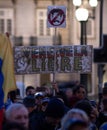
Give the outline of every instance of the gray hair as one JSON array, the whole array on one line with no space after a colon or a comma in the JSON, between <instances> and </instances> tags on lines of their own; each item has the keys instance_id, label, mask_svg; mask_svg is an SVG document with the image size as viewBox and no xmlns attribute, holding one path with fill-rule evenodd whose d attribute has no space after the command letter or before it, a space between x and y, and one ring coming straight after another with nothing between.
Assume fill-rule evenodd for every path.
<instances>
[{"instance_id":1,"label":"gray hair","mask_svg":"<svg viewBox=\"0 0 107 130\"><path fill-rule=\"evenodd\" d=\"M28 112L27 108L22 104L20 103L15 103L11 104L6 110L5 113L5 117L8 121L10 119L13 113L12 113L15 109L16 111L19 110L21 108L25 108Z\"/></svg>"},{"instance_id":2,"label":"gray hair","mask_svg":"<svg viewBox=\"0 0 107 130\"><path fill-rule=\"evenodd\" d=\"M65 124L67 120L75 118L76 119L78 119L78 117L74 117L74 114L77 114L81 116L81 120L85 121L86 122L90 121L89 120L89 119L86 113L82 110L76 108L72 108L74 109L69 110L64 116L61 121L61 130L65 130L63 129Z\"/></svg>"}]
</instances>

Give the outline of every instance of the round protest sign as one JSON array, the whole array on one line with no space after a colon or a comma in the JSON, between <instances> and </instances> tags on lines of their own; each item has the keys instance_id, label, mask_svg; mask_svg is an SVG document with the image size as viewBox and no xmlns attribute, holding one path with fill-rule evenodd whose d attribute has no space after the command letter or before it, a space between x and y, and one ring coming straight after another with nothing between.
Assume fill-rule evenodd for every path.
<instances>
[{"instance_id":1,"label":"round protest sign","mask_svg":"<svg viewBox=\"0 0 107 130\"><path fill-rule=\"evenodd\" d=\"M64 6L59 7L61 6L55 7L57 6L52 6L50 7L49 5L48 14L48 27L65 27L66 24L65 21L66 18L65 11L66 13L65 8Z\"/></svg>"}]
</instances>

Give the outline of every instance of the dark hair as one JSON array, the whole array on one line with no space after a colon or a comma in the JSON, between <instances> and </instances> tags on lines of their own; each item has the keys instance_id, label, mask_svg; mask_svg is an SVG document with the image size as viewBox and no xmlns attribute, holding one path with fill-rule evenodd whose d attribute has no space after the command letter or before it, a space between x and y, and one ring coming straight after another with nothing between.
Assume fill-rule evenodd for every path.
<instances>
[{"instance_id":1,"label":"dark hair","mask_svg":"<svg viewBox=\"0 0 107 130\"><path fill-rule=\"evenodd\" d=\"M33 95L30 95L26 96L23 100L23 104L27 107L35 107L36 103L35 104L35 99Z\"/></svg>"},{"instance_id":2,"label":"dark hair","mask_svg":"<svg viewBox=\"0 0 107 130\"><path fill-rule=\"evenodd\" d=\"M32 86L27 86L26 90L26 94L30 89L36 89Z\"/></svg>"},{"instance_id":3,"label":"dark hair","mask_svg":"<svg viewBox=\"0 0 107 130\"><path fill-rule=\"evenodd\" d=\"M104 111L107 111L107 98L103 98L105 99L102 99L103 106L104 108L103 107Z\"/></svg>"},{"instance_id":4,"label":"dark hair","mask_svg":"<svg viewBox=\"0 0 107 130\"><path fill-rule=\"evenodd\" d=\"M80 88L84 88L86 90L84 85L80 84L73 87L73 94L76 94L79 90Z\"/></svg>"},{"instance_id":5,"label":"dark hair","mask_svg":"<svg viewBox=\"0 0 107 130\"><path fill-rule=\"evenodd\" d=\"M104 86L102 94L105 95L107 95L107 86Z\"/></svg>"},{"instance_id":6,"label":"dark hair","mask_svg":"<svg viewBox=\"0 0 107 130\"><path fill-rule=\"evenodd\" d=\"M89 101L85 99L83 100L81 100L76 103L74 107L75 108L81 109L81 110L85 111L88 116L89 117L90 117L92 110L92 106L90 102L91 101Z\"/></svg>"},{"instance_id":7,"label":"dark hair","mask_svg":"<svg viewBox=\"0 0 107 130\"><path fill-rule=\"evenodd\" d=\"M19 96L20 94L20 90L18 89L10 91L9 91L8 95L8 99L9 97L13 103L16 98L18 94Z\"/></svg>"},{"instance_id":8,"label":"dark hair","mask_svg":"<svg viewBox=\"0 0 107 130\"><path fill-rule=\"evenodd\" d=\"M60 118L62 118L64 116L65 112L65 108L64 103L60 100L54 97L54 98L51 99L48 103L48 105L46 109L45 114L47 117Z\"/></svg>"},{"instance_id":9,"label":"dark hair","mask_svg":"<svg viewBox=\"0 0 107 130\"><path fill-rule=\"evenodd\" d=\"M27 130L24 126L18 123L14 122L8 122L3 126L3 130L15 130L13 129L22 130Z\"/></svg>"}]
</instances>

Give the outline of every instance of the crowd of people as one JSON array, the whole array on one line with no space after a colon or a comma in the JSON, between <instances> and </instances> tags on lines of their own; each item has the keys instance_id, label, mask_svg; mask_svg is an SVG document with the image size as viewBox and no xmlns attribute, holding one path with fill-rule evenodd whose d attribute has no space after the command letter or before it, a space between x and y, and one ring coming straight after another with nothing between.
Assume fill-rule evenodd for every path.
<instances>
[{"instance_id":1,"label":"crowd of people","mask_svg":"<svg viewBox=\"0 0 107 130\"><path fill-rule=\"evenodd\" d=\"M76 83L72 85L66 84L65 88L67 89L63 90L60 90L58 84L56 83L52 83L52 88L50 88L45 85L44 86L35 88L34 86L28 86L27 85L25 94L26 92L25 98L21 99L16 95L20 94L19 90L9 92L6 103L5 102L4 118L2 130L106 130L107 126L107 86L105 85L103 89L102 99L101 100L101 104L98 104L98 102L94 100L90 100L87 96L87 93L85 88L83 84ZM54 89L54 94L53 92Z\"/></svg>"}]
</instances>

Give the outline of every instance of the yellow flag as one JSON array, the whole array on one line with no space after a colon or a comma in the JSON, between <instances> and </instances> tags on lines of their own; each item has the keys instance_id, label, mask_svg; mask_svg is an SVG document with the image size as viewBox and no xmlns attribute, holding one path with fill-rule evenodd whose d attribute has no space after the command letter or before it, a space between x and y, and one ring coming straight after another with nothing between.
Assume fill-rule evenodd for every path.
<instances>
[{"instance_id":1,"label":"yellow flag","mask_svg":"<svg viewBox=\"0 0 107 130\"><path fill-rule=\"evenodd\" d=\"M12 90L16 90L17 89L16 84L15 76L14 71L14 66L13 57L13 53L11 45L9 38L5 35L4 34L0 34L0 108L4 102L5 100L6 102L8 92Z\"/></svg>"}]
</instances>

